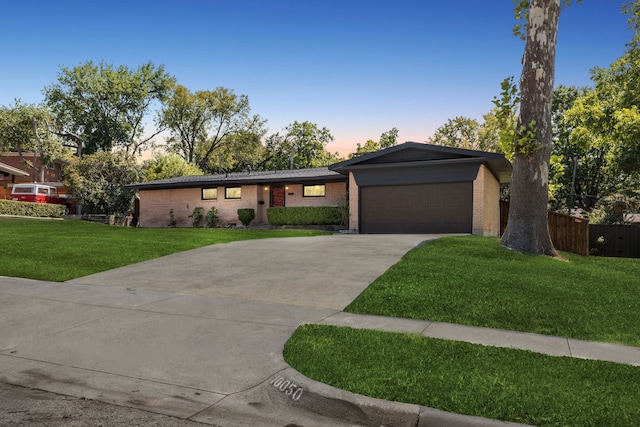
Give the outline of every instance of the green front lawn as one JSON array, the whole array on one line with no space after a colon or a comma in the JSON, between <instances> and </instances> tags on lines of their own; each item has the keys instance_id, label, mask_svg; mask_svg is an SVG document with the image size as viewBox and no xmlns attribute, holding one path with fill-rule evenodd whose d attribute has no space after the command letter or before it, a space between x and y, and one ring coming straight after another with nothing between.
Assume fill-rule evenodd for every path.
<instances>
[{"instance_id":1,"label":"green front lawn","mask_svg":"<svg viewBox=\"0 0 640 427\"><path fill-rule=\"evenodd\" d=\"M498 239L466 236L445 238L430 242L410 252L366 289L345 311L470 325L640 346L640 319L638 312L640 301L640 259L585 257L563 253L569 263L545 256L530 256L507 250L500 246Z\"/></svg>"},{"instance_id":2,"label":"green front lawn","mask_svg":"<svg viewBox=\"0 0 640 427\"><path fill-rule=\"evenodd\" d=\"M637 426L640 419L640 367L605 362L548 356L520 350L487 347L465 343L440 340L414 335L316 325L307 325L298 329L284 349L285 360L304 375L333 386L373 397L427 406L451 412L543 426ZM640 260L573 256L565 253L568 263L543 256L534 257L509 251L501 247L497 239L470 236L439 239L414 249L367 288L345 311L396 317L405 317L555 335L640 346L640 319L637 314L640 297Z\"/></svg>"},{"instance_id":3,"label":"green front lawn","mask_svg":"<svg viewBox=\"0 0 640 427\"><path fill-rule=\"evenodd\" d=\"M0 276L18 277L52 281L64 281L163 256L204 246L241 240L280 237L313 236L327 233L311 230L260 230L244 229L166 228L162 229L113 227L102 224L75 220L58 221L34 219L0 218Z\"/></svg>"},{"instance_id":4,"label":"green front lawn","mask_svg":"<svg viewBox=\"0 0 640 427\"><path fill-rule=\"evenodd\" d=\"M636 427L640 418L640 368L607 362L548 356L520 350L487 347L459 342L441 340L412 335L320 325L306 325L299 328L285 347L285 360L305 376L351 392L388 400L417 404L450 412L541 426L600 426Z\"/></svg>"}]
</instances>

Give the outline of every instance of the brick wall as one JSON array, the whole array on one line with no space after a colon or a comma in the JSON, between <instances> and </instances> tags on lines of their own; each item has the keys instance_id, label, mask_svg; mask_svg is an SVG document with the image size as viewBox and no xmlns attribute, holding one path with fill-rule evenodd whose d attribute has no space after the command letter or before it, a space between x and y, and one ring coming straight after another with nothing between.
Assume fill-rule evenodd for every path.
<instances>
[{"instance_id":1,"label":"brick wall","mask_svg":"<svg viewBox=\"0 0 640 427\"><path fill-rule=\"evenodd\" d=\"M500 191L500 185L498 181L486 167L482 165L473 184L473 218L472 233L475 235L497 237L500 232L500 207L499 203Z\"/></svg>"},{"instance_id":2,"label":"brick wall","mask_svg":"<svg viewBox=\"0 0 640 427\"><path fill-rule=\"evenodd\" d=\"M240 224L237 213L238 208L254 208L256 215L253 223L267 223L266 209L270 206L270 185L243 185L241 199L225 199L225 186L217 186L217 200L202 200L201 188L166 189L162 190L143 190L139 191L140 205L140 215L139 226L144 227L166 227L169 223L170 217L169 213L172 208L177 227L192 227L192 220L191 216L195 207L203 207L203 216L213 207L218 208L220 220L225 224ZM302 184L289 184L285 192L285 206L329 206L342 204L346 195L346 183L326 183L324 197L303 197Z\"/></svg>"},{"instance_id":3,"label":"brick wall","mask_svg":"<svg viewBox=\"0 0 640 427\"><path fill-rule=\"evenodd\" d=\"M359 189L355 181L353 173L349 171L349 229L355 231L359 231Z\"/></svg>"},{"instance_id":4,"label":"brick wall","mask_svg":"<svg viewBox=\"0 0 640 427\"><path fill-rule=\"evenodd\" d=\"M339 206L344 205L347 192L346 190L347 186L346 182L334 182L325 184L325 197L303 197L303 184L287 184L285 191L285 206L289 207L298 206Z\"/></svg>"},{"instance_id":5,"label":"brick wall","mask_svg":"<svg viewBox=\"0 0 640 427\"><path fill-rule=\"evenodd\" d=\"M256 220L262 217L263 205L258 205L258 193L263 191L262 186L247 185L242 187L241 199L225 199L225 187L219 186L217 192L217 200L202 200L202 193L200 188L191 188L156 190L143 190L139 191L140 203L140 218L139 225L143 227L166 227L169 223L170 217L169 213L172 208L177 227L192 227L192 211L197 207L203 207L203 217L213 207L218 208L220 220L225 224L240 224L237 213L239 208L256 208Z\"/></svg>"},{"instance_id":6,"label":"brick wall","mask_svg":"<svg viewBox=\"0 0 640 427\"><path fill-rule=\"evenodd\" d=\"M11 152L3 154L0 158L1 162L18 169L20 169L30 174L29 176L15 176L15 183L26 183L35 181L38 182L46 182L48 183L61 181L62 165L58 162L53 162L53 168L50 168L48 164L44 166L44 179L40 179L43 178L39 172L34 178L34 169L26 165L21 162L18 153ZM30 162L34 163L33 153L27 153L23 153L24 159ZM36 156L35 163L36 167L40 168L41 166L40 158Z\"/></svg>"}]
</instances>

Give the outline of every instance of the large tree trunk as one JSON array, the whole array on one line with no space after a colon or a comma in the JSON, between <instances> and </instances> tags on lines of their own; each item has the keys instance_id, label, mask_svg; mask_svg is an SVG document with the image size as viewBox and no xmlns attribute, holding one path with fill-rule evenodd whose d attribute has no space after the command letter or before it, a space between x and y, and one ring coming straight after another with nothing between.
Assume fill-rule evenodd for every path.
<instances>
[{"instance_id":1,"label":"large tree trunk","mask_svg":"<svg viewBox=\"0 0 640 427\"><path fill-rule=\"evenodd\" d=\"M560 9L560 0L530 0L529 5L529 12L527 36L523 61L523 67L520 85L521 91L521 103L518 123L521 143L515 145L515 154L513 160L510 207L507 227L501 241L504 246L521 252L558 256L549 235L547 210L549 167L552 144L551 105L553 90L557 32ZM526 128L535 129L535 140L526 136Z\"/></svg>"}]
</instances>

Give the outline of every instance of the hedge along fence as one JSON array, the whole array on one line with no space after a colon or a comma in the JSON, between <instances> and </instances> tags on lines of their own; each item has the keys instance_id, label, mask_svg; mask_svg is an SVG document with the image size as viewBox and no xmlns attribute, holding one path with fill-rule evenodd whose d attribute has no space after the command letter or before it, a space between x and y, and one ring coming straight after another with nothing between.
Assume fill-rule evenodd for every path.
<instances>
[{"instance_id":1,"label":"hedge along fence","mask_svg":"<svg viewBox=\"0 0 640 427\"><path fill-rule=\"evenodd\" d=\"M344 216L343 213L344 208L340 207L322 206L314 207L273 207L267 209L267 218L269 223L273 225L342 225Z\"/></svg>"},{"instance_id":2,"label":"hedge along fence","mask_svg":"<svg viewBox=\"0 0 640 427\"><path fill-rule=\"evenodd\" d=\"M31 217L40 217L61 218L65 215L66 205L37 203L33 202L22 202L10 200L0 200L0 215L24 216Z\"/></svg>"}]
</instances>

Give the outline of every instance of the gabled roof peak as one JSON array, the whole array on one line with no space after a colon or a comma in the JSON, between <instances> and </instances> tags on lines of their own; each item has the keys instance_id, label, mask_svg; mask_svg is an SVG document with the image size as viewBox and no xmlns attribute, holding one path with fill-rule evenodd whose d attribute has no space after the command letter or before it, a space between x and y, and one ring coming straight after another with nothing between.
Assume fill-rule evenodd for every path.
<instances>
[{"instance_id":1,"label":"gabled roof peak","mask_svg":"<svg viewBox=\"0 0 640 427\"><path fill-rule=\"evenodd\" d=\"M369 167L386 164L400 164L412 162L419 162L426 165L438 162L471 162L476 161L487 165L496 177L502 182L510 181L511 165L503 154L483 151L456 148L424 143L406 142L401 144L375 152L366 154L328 166L330 170L346 174L354 168Z\"/></svg>"}]
</instances>

